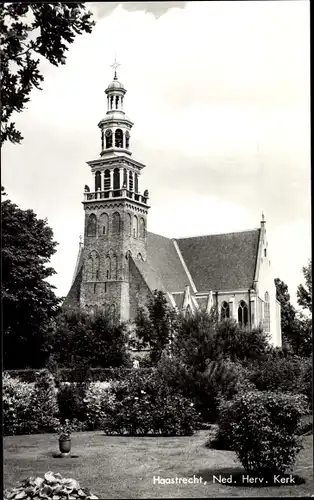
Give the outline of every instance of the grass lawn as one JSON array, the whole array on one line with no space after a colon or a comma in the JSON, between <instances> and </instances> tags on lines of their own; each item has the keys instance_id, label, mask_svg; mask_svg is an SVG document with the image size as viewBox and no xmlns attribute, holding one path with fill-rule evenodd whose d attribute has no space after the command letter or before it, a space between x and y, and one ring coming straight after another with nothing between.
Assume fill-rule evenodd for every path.
<instances>
[{"instance_id":1,"label":"grass lawn","mask_svg":"<svg viewBox=\"0 0 314 500\"><path fill-rule=\"evenodd\" d=\"M43 477L46 471L60 472L62 476L74 478L84 487L89 487L94 494L103 499L144 498L198 498L244 496L250 497L267 496L310 496L314 493L313 484L313 436L305 436L304 441L304 449L299 454L294 473L305 481L301 484L265 485L261 487L213 483L213 475L227 478L231 475L235 481L244 473L233 452L213 450L204 447L208 432L201 431L190 437L113 437L105 436L100 432L91 432L73 433L72 438L72 457L58 458L52 457L58 450L57 434L4 437L4 488L12 487L19 481L31 475ZM164 478L187 478L195 476L204 478L202 484L154 484L153 479L155 475Z\"/></svg>"}]
</instances>

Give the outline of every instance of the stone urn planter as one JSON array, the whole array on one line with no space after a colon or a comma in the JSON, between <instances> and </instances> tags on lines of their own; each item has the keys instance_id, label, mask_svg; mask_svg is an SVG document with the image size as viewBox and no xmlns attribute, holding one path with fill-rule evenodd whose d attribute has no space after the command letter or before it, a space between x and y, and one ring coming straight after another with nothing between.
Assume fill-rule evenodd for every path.
<instances>
[{"instance_id":1,"label":"stone urn planter","mask_svg":"<svg viewBox=\"0 0 314 500\"><path fill-rule=\"evenodd\" d=\"M59 449L62 454L66 454L70 453L71 449L71 438L69 438L63 439L60 436L59 441Z\"/></svg>"},{"instance_id":2,"label":"stone urn planter","mask_svg":"<svg viewBox=\"0 0 314 500\"><path fill-rule=\"evenodd\" d=\"M72 428L71 424L67 419L64 424L60 425L58 429L59 435L59 449L62 455L65 454L65 455L70 453L71 449L71 436Z\"/></svg>"}]
</instances>

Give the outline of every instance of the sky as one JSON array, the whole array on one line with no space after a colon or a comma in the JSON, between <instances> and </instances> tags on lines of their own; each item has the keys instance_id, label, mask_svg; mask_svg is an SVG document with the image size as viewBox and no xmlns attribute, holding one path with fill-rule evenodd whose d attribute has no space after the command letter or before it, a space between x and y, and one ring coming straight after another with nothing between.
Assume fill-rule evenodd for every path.
<instances>
[{"instance_id":1,"label":"sky","mask_svg":"<svg viewBox=\"0 0 314 500\"><path fill-rule=\"evenodd\" d=\"M87 3L96 21L92 34L79 35L68 50L66 65L56 68L43 59L40 67L44 77L43 90L33 90L26 111L13 117L24 138L22 145L5 144L2 149L2 182L10 199L24 209L32 208L39 217L47 218L59 247L51 262L57 273L51 280L58 295L65 296L70 288L78 252L79 236L83 234L84 211L82 205L84 185L93 183L88 161L99 158L100 132L97 125L106 113L105 89L114 76L111 65L116 55L119 62L118 77L127 90L123 108L134 123L131 139L133 158L145 164L140 180L141 191L150 190L148 230L172 238L246 230L259 227L262 211L265 215L270 257L275 275L287 283L294 304L297 285L303 281L301 270L311 256L310 170L310 55L309 2L304 0L289 1L211 2L113 2Z\"/></svg>"}]
</instances>

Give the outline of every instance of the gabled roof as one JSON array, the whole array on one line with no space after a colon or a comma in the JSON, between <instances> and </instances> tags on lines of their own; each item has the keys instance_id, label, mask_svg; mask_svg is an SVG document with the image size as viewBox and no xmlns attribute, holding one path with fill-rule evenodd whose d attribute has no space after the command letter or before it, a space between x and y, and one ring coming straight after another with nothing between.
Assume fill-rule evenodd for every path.
<instances>
[{"instance_id":1,"label":"gabled roof","mask_svg":"<svg viewBox=\"0 0 314 500\"><path fill-rule=\"evenodd\" d=\"M172 296L178 309L181 310L183 306L184 296L184 292L176 294L174 294Z\"/></svg>"},{"instance_id":2,"label":"gabled roof","mask_svg":"<svg viewBox=\"0 0 314 500\"><path fill-rule=\"evenodd\" d=\"M253 286L254 275L255 271L259 240L260 229L256 229L249 231L176 239L180 251L193 280L198 291L218 290L225 291L242 289L246 289Z\"/></svg>"},{"instance_id":3,"label":"gabled roof","mask_svg":"<svg viewBox=\"0 0 314 500\"><path fill-rule=\"evenodd\" d=\"M147 259L145 263L140 263L147 277L146 281L150 288L153 290L157 288L171 293L184 291L186 285L190 285L190 282L175 248L173 240L153 233L147 232Z\"/></svg>"}]
</instances>

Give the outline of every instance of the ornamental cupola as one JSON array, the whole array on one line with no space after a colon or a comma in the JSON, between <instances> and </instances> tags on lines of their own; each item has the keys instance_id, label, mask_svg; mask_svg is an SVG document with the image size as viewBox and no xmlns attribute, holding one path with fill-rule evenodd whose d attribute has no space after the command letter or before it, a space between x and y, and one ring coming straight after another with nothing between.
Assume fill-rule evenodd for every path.
<instances>
[{"instance_id":1,"label":"ornamental cupola","mask_svg":"<svg viewBox=\"0 0 314 500\"><path fill-rule=\"evenodd\" d=\"M133 123L126 115L124 111L124 98L127 91L122 83L118 80L117 73L117 68L120 64L115 61L112 66L114 69L114 77L112 81L108 86L105 91L107 98L107 109L106 116L100 121L98 125L101 131L101 150L100 155L106 157L112 155L116 156L122 154L126 154L131 155L130 144L130 133Z\"/></svg>"}]
</instances>

